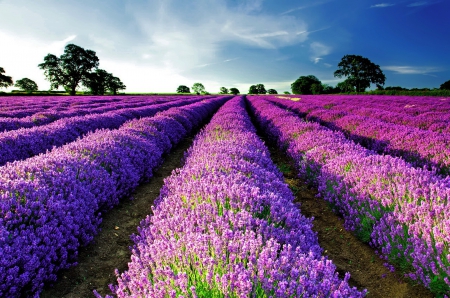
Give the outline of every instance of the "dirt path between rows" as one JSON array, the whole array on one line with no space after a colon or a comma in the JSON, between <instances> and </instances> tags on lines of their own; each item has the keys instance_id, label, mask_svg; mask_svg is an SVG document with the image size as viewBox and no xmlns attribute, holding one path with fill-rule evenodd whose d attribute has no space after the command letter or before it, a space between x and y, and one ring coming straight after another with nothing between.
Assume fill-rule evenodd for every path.
<instances>
[{"instance_id":1,"label":"dirt path between rows","mask_svg":"<svg viewBox=\"0 0 450 298\"><path fill-rule=\"evenodd\" d=\"M384 261L380 259L369 245L363 243L352 234L344 229L343 220L332 212L325 200L317 197L317 190L308 187L304 180L299 179L291 160L284 154L273 147L269 146L272 159L284 174L285 181L293 191L296 196L295 202L299 203L302 214L308 217L314 217L313 226L313 230L318 233L319 242L324 251L324 255L328 256L336 266L341 279L347 271L351 274L350 284L361 290L368 289L368 298L387 298L409 298L420 297L422 298L433 297L429 290L420 285L413 285L411 282L404 279L401 274L396 272L392 273L383 265Z\"/></svg>"},{"instance_id":2,"label":"dirt path between rows","mask_svg":"<svg viewBox=\"0 0 450 298\"><path fill-rule=\"evenodd\" d=\"M140 185L133 194L133 200L124 199L120 204L104 215L101 230L92 244L79 250L79 260L78 265L62 272L58 276L58 280L52 287L48 286L41 294L42 298L59 297L69 298L94 297L93 290L97 290L101 295L111 294L108 285L117 281L113 271L117 268L121 272L127 270L131 254L129 247L133 244L130 239L130 235L137 232L137 226L150 212L150 207L158 196L165 177L169 176L174 169L181 166L181 160L185 151L192 143L192 138L186 138L169 154L150 182ZM399 273L391 273L383 266L383 262L368 245L361 242L343 227L343 220L334 214L323 199L316 198L317 191L307 186L305 182L298 178L290 160L282 153L269 145L272 158L284 174L285 180L290 186L296 196L296 203L301 204L301 212L308 217L314 216L314 229L318 234L320 244L323 248L325 253L335 264L341 277L347 272L351 273L350 284L361 289L368 289L368 297L410 298L419 297L433 297L429 291L422 286L409 284Z\"/></svg>"},{"instance_id":3,"label":"dirt path between rows","mask_svg":"<svg viewBox=\"0 0 450 298\"><path fill-rule=\"evenodd\" d=\"M130 235L137 232L139 224L151 211L150 207L158 196L164 179L171 174L172 170L181 166L181 162L184 152L192 145L192 138L185 138L167 157L159 169L154 173L154 177L147 183L141 184L132 195L133 200L123 199L120 204L104 215L101 230L92 243L85 247L80 249L79 254L78 265L62 272L58 276L58 280L52 287L48 286L41 294L42 298L62 297L67 298L94 297L93 290L97 290L102 295L111 294L108 284L116 284L117 280L114 273L115 268L122 272L128 269L128 263L131 259L131 252L129 248L133 243L130 239Z\"/></svg>"}]
</instances>

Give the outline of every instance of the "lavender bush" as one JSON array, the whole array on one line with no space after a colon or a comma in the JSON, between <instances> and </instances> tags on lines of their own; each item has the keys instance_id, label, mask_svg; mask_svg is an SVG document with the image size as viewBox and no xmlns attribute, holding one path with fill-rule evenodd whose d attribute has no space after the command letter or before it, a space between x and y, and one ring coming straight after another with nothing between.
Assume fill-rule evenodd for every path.
<instances>
[{"instance_id":1,"label":"lavender bush","mask_svg":"<svg viewBox=\"0 0 450 298\"><path fill-rule=\"evenodd\" d=\"M387 155L379 155L345 138L343 133L331 130L316 123L303 121L295 114L279 107L261 97L250 96L251 108L262 128L272 140L276 141L279 147L285 150L295 162L301 176L305 178L318 187L320 195L330 203L338 213L342 214L347 228L354 231L365 241L376 247L383 258L405 271L406 275L421 282L436 294L441 295L450 293L450 256L448 244L450 239L449 201L450 195L450 177L442 178L427 170L414 168L404 160Z\"/></svg>"},{"instance_id":2,"label":"lavender bush","mask_svg":"<svg viewBox=\"0 0 450 298\"><path fill-rule=\"evenodd\" d=\"M351 139L381 154L387 154L400 157L417 167L426 167L431 170L436 170L443 175L448 175L450 172L450 133L438 132L431 131L409 126L390 123L377 119L377 113L373 113L370 117L357 115L339 108L328 108L321 105L317 105L316 100L303 100L295 102L289 100L272 97L270 100L290 109L303 116L308 120L316 121L330 128L342 131ZM356 107L359 110L364 108Z\"/></svg>"},{"instance_id":3,"label":"lavender bush","mask_svg":"<svg viewBox=\"0 0 450 298\"><path fill-rule=\"evenodd\" d=\"M293 202L293 194L283 181L283 177L271 160L267 149L258 137L245 109L245 104L242 97L237 97L227 103L219 110L205 129L195 138L194 143L185 156L185 165L166 179L159 198L152 210L153 214L141 222L138 235L133 237L135 243L128 271L118 274L118 285L111 288L115 296L122 297L363 297L366 291L360 292L348 285L349 273L341 281L332 262L321 255L322 251L318 244L316 235L311 229L312 221L302 216Z\"/></svg>"},{"instance_id":4,"label":"lavender bush","mask_svg":"<svg viewBox=\"0 0 450 298\"><path fill-rule=\"evenodd\" d=\"M161 163L163 157L181 137L189 132L181 124L166 117L181 108L184 114L190 114L191 127L196 127L214 113L229 97L218 97L191 104L182 108L174 107L165 112L160 112L153 118L144 118L127 122L117 130L98 130L74 142L26 160L10 163L0 168L0 297L38 296L45 282L54 281L58 270L75 265L79 247L92 241L101 221L102 213L117 204L119 199L128 194L141 182L150 178L154 169Z\"/></svg>"}]
</instances>

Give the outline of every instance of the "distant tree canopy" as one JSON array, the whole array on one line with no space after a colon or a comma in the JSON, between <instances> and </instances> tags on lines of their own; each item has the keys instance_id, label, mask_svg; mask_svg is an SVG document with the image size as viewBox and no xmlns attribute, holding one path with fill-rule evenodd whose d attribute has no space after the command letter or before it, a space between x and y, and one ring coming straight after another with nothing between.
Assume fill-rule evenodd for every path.
<instances>
[{"instance_id":1,"label":"distant tree canopy","mask_svg":"<svg viewBox=\"0 0 450 298\"><path fill-rule=\"evenodd\" d=\"M450 90L450 80L447 81L440 85L440 89L443 90Z\"/></svg>"},{"instance_id":2,"label":"distant tree canopy","mask_svg":"<svg viewBox=\"0 0 450 298\"><path fill-rule=\"evenodd\" d=\"M95 95L104 95L108 91L109 91L116 95L118 90L122 90L127 87L121 82L119 78L114 77L112 73L109 73L102 69L96 69L95 71L88 74L85 80L83 80L83 85L89 88L91 93Z\"/></svg>"},{"instance_id":3,"label":"distant tree canopy","mask_svg":"<svg viewBox=\"0 0 450 298\"><path fill-rule=\"evenodd\" d=\"M178 93L190 93L190 91L189 87L188 87L184 85L180 85L180 87L179 85L176 91Z\"/></svg>"},{"instance_id":4,"label":"distant tree canopy","mask_svg":"<svg viewBox=\"0 0 450 298\"><path fill-rule=\"evenodd\" d=\"M11 77L9 76L4 75L5 71L1 66L0 69L0 88L5 87L5 88L13 85L13 81Z\"/></svg>"},{"instance_id":5,"label":"distant tree canopy","mask_svg":"<svg viewBox=\"0 0 450 298\"><path fill-rule=\"evenodd\" d=\"M107 80L106 84L106 88L115 95L117 95L117 91L120 90L125 90L126 88L126 86L118 77L112 76Z\"/></svg>"},{"instance_id":6,"label":"distant tree canopy","mask_svg":"<svg viewBox=\"0 0 450 298\"><path fill-rule=\"evenodd\" d=\"M352 85L357 92L364 92L366 88L370 87L371 83L375 84L384 85L386 78L379 66L373 63L368 59L364 57L357 55L345 55L341 60L341 61L338 65L339 69L334 72L334 76L339 78L346 77L346 85Z\"/></svg>"},{"instance_id":7,"label":"distant tree canopy","mask_svg":"<svg viewBox=\"0 0 450 298\"><path fill-rule=\"evenodd\" d=\"M278 92L274 89L268 89L267 92L269 94L278 94Z\"/></svg>"},{"instance_id":8,"label":"distant tree canopy","mask_svg":"<svg viewBox=\"0 0 450 298\"><path fill-rule=\"evenodd\" d=\"M64 87L65 90L69 91L71 95L75 95L76 89L80 83L85 82L89 80L89 75L93 69L97 69L99 63L99 59L94 51L90 50L86 50L74 44L68 44L65 48L64 52L60 57L50 54L44 57L44 62L38 65L39 68L43 70L46 77L51 83L51 89L56 89L60 86Z\"/></svg>"},{"instance_id":9,"label":"distant tree canopy","mask_svg":"<svg viewBox=\"0 0 450 298\"><path fill-rule=\"evenodd\" d=\"M255 85L251 85L249 89L249 94L266 94L267 92L264 85L262 84L259 84Z\"/></svg>"},{"instance_id":10,"label":"distant tree canopy","mask_svg":"<svg viewBox=\"0 0 450 298\"><path fill-rule=\"evenodd\" d=\"M346 80L345 81L338 83L336 87L339 91L340 92L355 92L355 88L353 84L350 82Z\"/></svg>"},{"instance_id":11,"label":"distant tree canopy","mask_svg":"<svg viewBox=\"0 0 450 298\"><path fill-rule=\"evenodd\" d=\"M229 91L230 94L236 95L240 93L240 91L236 88L230 88Z\"/></svg>"},{"instance_id":12,"label":"distant tree canopy","mask_svg":"<svg viewBox=\"0 0 450 298\"><path fill-rule=\"evenodd\" d=\"M38 89L38 85L32 80L28 78L22 78L24 79L17 80L14 86L17 87L22 90L29 91L37 91Z\"/></svg>"},{"instance_id":13,"label":"distant tree canopy","mask_svg":"<svg viewBox=\"0 0 450 298\"><path fill-rule=\"evenodd\" d=\"M292 94L288 91L284 91L284 94L288 94L286 95Z\"/></svg>"},{"instance_id":14,"label":"distant tree canopy","mask_svg":"<svg viewBox=\"0 0 450 298\"><path fill-rule=\"evenodd\" d=\"M317 85L321 85L321 81L316 77L313 75L310 75L306 76L300 76L295 82L291 84L292 93L295 94L313 94L312 85L317 84ZM315 90L319 88L315 87Z\"/></svg>"},{"instance_id":15,"label":"distant tree canopy","mask_svg":"<svg viewBox=\"0 0 450 298\"><path fill-rule=\"evenodd\" d=\"M228 90L226 87L221 87L220 90L219 94L228 94L229 91Z\"/></svg>"},{"instance_id":16,"label":"distant tree canopy","mask_svg":"<svg viewBox=\"0 0 450 298\"><path fill-rule=\"evenodd\" d=\"M193 92L197 94L201 94L206 92L205 89L204 85L201 83L197 83L199 82L195 83L194 83L192 87Z\"/></svg>"}]
</instances>

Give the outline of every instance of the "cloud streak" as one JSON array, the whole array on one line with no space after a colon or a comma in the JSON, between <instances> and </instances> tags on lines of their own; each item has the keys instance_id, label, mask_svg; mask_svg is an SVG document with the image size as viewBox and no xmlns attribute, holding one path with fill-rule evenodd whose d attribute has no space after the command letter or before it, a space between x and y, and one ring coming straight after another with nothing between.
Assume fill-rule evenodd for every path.
<instances>
[{"instance_id":1,"label":"cloud streak","mask_svg":"<svg viewBox=\"0 0 450 298\"><path fill-rule=\"evenodd\" d=\"M405 66L384 66L383 69L389 70L394 72L398 74L417 74L428 75L431 73L439 72L445 70L439 67L425 67Z\"/></svg>"},{"instance_id":2,"label":"cloud streak","mask_svg":"<svg viewBox=\"0 0 450 298\"><path fill-rule=\"evenodd\" d=\"M379 3L381 4L376 4L369 7L372 8L383 8L393 6L396 4L388 3Z\"/></svg>"}]
</instances>

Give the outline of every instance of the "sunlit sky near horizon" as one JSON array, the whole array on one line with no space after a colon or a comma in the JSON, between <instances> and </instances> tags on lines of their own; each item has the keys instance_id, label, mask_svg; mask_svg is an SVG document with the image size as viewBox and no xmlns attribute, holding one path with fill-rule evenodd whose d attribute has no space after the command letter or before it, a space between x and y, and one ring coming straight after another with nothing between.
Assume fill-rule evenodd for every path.
<instances>
[{"instance_id":1,"label":"sunlit sky near horizon","mask_svg":"<svg viewBox=\"0 0 450 298\"><path fill-rule=\"evenodd\" d=\"M99 67L119 77L127 87L126 92L175 92L179 85L191 86L196 82L202 82L208 92L217 93L221 86L238 88L243 93L247 93L250 85L261 83L280 92L291 91L290 84L303 75L315 75L323 82L334 86L342 80L332 76L344 54L362 55L380 66L387 78L385 86L400 86L408 88L439 88L440 84L450 79L450 0L310 0L298 1L276 0L89 0L0 0L0 65L14 81L26 77L35 81L41 90L48 90L50 85L43 73L37 66L48 53L62 55L65 45L72 43L95 51L100 60Z\"/></svg>"}]
</instances>

